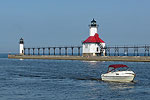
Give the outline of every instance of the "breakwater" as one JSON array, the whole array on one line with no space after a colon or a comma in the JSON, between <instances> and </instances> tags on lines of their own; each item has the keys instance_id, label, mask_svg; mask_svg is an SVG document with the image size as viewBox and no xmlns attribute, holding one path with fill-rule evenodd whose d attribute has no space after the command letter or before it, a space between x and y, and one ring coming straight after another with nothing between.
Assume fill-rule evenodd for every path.
<instances>
[{"instance_id":1,"label":"breakwater","mask_svg":"<svg viewBox=\"0 0 150 100\"><path fill-rule=\"evenodd\" d=\"M93 61L121 61L136 62L150 62L150 56L95 56L91 57L75 56L54 56L50 55L52 56L46 55L8 55L8 58L13 59L43 59L58 60L78 60Z\"/></svg>"}]
</instances>

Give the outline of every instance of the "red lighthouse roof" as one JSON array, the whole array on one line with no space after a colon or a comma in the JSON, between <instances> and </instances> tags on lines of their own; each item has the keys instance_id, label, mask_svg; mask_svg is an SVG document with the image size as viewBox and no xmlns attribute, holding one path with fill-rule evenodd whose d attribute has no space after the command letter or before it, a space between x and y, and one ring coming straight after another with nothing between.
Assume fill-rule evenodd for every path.
<instances>
[{"instance_id":1,"label":"red lighthouse roof","mask_svg":"<svg viewBox=\"0 0 150 100\"><path fill-rule=\"evenodd\" d=\"M101 39L100 39L98 34L96 32L94 36L92 36L88 37L83 43L106 43Z\"/></svg>"}]
</instances>

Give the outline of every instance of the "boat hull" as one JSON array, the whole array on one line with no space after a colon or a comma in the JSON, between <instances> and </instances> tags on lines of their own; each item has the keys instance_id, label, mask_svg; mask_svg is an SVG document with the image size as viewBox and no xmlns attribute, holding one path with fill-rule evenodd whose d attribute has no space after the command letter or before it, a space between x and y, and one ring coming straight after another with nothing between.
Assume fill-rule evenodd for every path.
<instances>
[{"instance_id":1,"label":"boat hull","mask_svg":"<svg viewBox=\"0 0 150 100\"><path fill-rule=\"evenodd\" d=\"M135 76L134 72L130 71L129 73L129 71L127 72L123 71L125 72L115 72L103 74L101 76L102 80L105 81L119 82L132 82L133 81Z\"/></svg>"},{"instance_id":2,"label":"boat hull","mask_svg":"<svg viewBox=\"0 0 150 100\"><path fill-rule=\"evenodd\" d=\"M103 76L102 79L103 81L107 81L120 82L132 82L134 80L134 76Z\"/></svg>"}]
</instances>

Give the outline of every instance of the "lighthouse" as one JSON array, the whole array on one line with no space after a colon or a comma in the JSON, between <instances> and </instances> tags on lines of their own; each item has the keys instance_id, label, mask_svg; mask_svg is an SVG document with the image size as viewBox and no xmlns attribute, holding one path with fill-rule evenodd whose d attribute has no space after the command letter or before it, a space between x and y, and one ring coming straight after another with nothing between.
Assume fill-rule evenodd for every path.
<instances>
[{"instance_id":1,"label":"lighthouse","mask_svg":"<svg viewBox=\"0 0 150 100\"><path fill-rule=\"evenodd\" d=\"M82 41L83 49L83 56L103 56L101 55L105 56L105 43L99 36L97 30L98 32L98 26L95 20L94 18L91 22L91 24L89 26L90 31L89 29L90 32L88 33L90 33L88 38L83 42Z\"/></svg>"},{"instance_id":2,"label":"lighthouse","mask_svg":"<svg viewBox=\"0 0 150 100\"><path fill-rule=\"evenodd\" d=\"M24 41L22 37L19 42L20 46L20 55L24 55Z\"/></svg>"}]
</instances>

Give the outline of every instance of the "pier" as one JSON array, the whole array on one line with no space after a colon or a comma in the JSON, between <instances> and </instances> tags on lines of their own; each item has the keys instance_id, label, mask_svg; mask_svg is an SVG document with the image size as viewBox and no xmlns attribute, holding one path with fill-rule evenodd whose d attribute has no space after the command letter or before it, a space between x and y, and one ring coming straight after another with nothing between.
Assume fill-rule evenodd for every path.
<instances>
[{"instance_id":1,"label":"pier","mask_svg":"<svg viewBox=\"0 0 150 100\"><path fill-rule=\"evenodd\" d=\"M57 60L74 60L89 61L120 61L135 62L150 62L150 56L97 56L91 57L75 56L56 56L40 55L29 55L31 56L25 55L8 55L8 58L13 59L42 59Z\"/></svg>"},{"instance_id":2,"label":"pier","mask_svg":"<svg viewBox=\"0 0 150 100\"><path fill-rule=\"evenodd\" d=\"M24 54L22 55L8 55L8 58L15 59L42 59L59 60L76 60L93 61L121 61L138 62L150 62L150 56L149 52L150 46L148 45L145 45L141 46L106 46L105 48L101 48L102 49L101 52L104 49L106 50L106 56L102 55L96 56L84 56L81 54L82 46L63 46L43 47L25 48L24 49ZM71 51L70 53L68 52ZM76 53L75 51L76 49Z\"/></svg>"}]
</instances>

